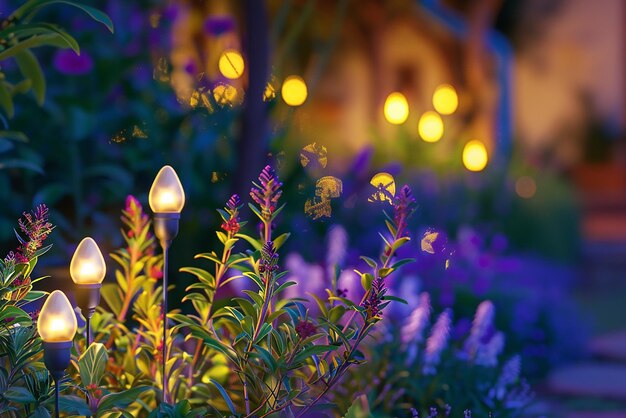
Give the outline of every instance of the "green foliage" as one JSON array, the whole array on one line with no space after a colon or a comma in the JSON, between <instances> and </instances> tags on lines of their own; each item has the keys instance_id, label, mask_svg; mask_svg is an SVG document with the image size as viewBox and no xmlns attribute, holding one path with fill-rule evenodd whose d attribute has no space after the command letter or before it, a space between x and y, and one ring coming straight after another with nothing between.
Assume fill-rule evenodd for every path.
<instances>
[{"instance_id":1,"label":"green foliage","mask_svg":"<svg viewBox=\"0 0 626 418\"><path fill-rule=\"evenodd\" d=\"M102 23L113 33L113 24L107 15L96 9L76 1L62 0L28 0L5 19L0 26L0 62L10 58L14 58L22 75L22 80L12 83L7 80L5 74L0 71L0 103L8 117L13 117L14 113L13 97L18 93L25 93L32 91L39 105L43 105L45 98L46 82L38 60L31 50L36 47L49 46L60 48L72 48L78 55L80 51L78 43L67 31L60 26L44 22L33 22L34 17L42 10L54 4L64 4L72 6L83 11L96 21Z\"/></svg>"},{"instance_id":2,"label":"green foliage","mask_svg":"<svg viewBox=\"0 0 626 418\"><path fill-rule=\"evenodd\" d=\"M43 209L26 215L19 223L21 231L27 235L23 237L16 233L20 246L0 261L0 413L9 416L47 416L46 406L49 402L52 394L51 380L41 361L42 344L31 318L37 314L24 311L25 304L43 297L46 293L32 289L32 284L44 278L31 278L40 255L44 255L50 247L43 247L43 239L52 228L47 222L47 210Z\"/></svg>"}]
</instances>

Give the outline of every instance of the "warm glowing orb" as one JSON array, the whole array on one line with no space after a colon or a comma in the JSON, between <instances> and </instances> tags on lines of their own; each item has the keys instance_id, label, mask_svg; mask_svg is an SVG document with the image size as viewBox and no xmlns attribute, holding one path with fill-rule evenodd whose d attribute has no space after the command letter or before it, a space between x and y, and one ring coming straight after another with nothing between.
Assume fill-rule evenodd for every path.
<instances>
[{"instance_id":1,"label":"warm glowing orb","mask_svg":"<svg viewBox=\"0 0 626 418\"><path fill-rule=\"evenodd\" d=\"M444 127L443 122L440 116L436 112L432 111L426 111L421 117L419 121L418 128L419 134L422 139L426 142L435 142L439 141L442 137L444 132Z\"/></svg>"},{"instance_id":2,"label":"warm glowing orb","mask_svg":"<svg viewBox=\"0 0 626 418\"><path fill-rule=\"evenodd\" d=\"M234 50L227 50L222 53L219 59L218 64L219 69L221 74L225 77L229 79L236 79L240 78L243 74L245 66L243 57L238 51Z\"/></svg>"},{"instance_id":3,"label":"warm glowing orb","mask_svg":"<svg viewBox=\"0 0 626 418\"><path fill-rule=\"evenodd\" d=\"M436 111L443 115L448 115L452 114L458 109L459 101L457 93L453 86L445 84L438 86L433 95L432 103Z\"/></svg>"},{"instance_id":4,"label":"warm glowing orb","mask_svg":"<svg viewBox=\"0 0 626 418\"><path fill-rule=\"evenodd\" d=\"M300 106L306 101L308 94L307 86L305 82L300 76L293 75L286 78L282 85L281 94L284 101L287 105L292 106Z\"/></svg>"},{"instance_id":5,"label":"warm glowing orb","mask_svg":"<svg viewBox=\"0 0 626 418\"><path fill-rule=\"evenodd\" d=\"M406 98L402 93L398 92L392 92L387 98L384 105L384 114L385 118L389 123L398 125L404 123L407 119L409 115L409 107L408 102Z\"/></svg>"},{"instance_id":6,"label":"warm glowing orb","mask_svg":"<svg viewBox=\"0 0 626 418\"><path fill-rule=\"evenodd\" d=\"M484 144L479 140L471 140L464 146L463 153L462 157L464 166L470 171L478 172L483 170L486 166L488 162L488 155L487 150Z\"/></svg>"}]
</instances>

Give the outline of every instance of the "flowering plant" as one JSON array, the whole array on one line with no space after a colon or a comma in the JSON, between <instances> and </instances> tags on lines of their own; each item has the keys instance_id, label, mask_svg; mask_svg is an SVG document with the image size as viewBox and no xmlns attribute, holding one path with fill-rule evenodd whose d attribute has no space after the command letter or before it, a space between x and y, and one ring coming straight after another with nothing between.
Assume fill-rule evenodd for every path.
<instances>
[{"instance_id":1,"label":"flowering plant","mask_svg":"<svg viewBox=\"0 0 626 418\"><path fill-rule=\"evenodd\" d=\"M33 284L44 278L32 278L33 271L39 258L49 250L50 246L44 246L44 242L54 227L48 221L48 208L44 205L40 205L32 213L24 213L22 218L18 221L19 230L16 234L19 244L16 250L9 253L4 259L0 259L0 415L17 416L18 411L33 413L44 408L51 396L50 379L47 374L41 371L43 366L40 360L41 343L31 322L39 316L37 310L29 311L26 305L45 296L45 292L33 290Z\"/></svg>"},{"instance_id":2,"label":"flowering plant","mask_svg":"<svg viewBox=\"0 0 626 418\"><path fill-rule=\"evenodd\" d=\"M296 282L283 280L287 273L279 268L279 250L290 234L274 235L275 221L283 206L279 206L281 184L271 168L266 166L249 194L257 205L248 205L259 221L259 238L242 233L237 196L231 198L226 208L220 212L223 219L222 229L217 234L223 246L222 256L218 256L215 252L199 254L196 258L207 259L215 265L215 274L200 268L182 268L198 278L199 282L191 285L185 300L191 301L196 312L194 316L170 315L180 324L178 328L188 330L187 341L195 341L196 354L190 362L195 376L200 378L193 389L196 394L205 396L191 400L209 406L215 413L248 416L268 416L282 411L290 416L305 416L325 405L321 402L352 367L365 361L360 346L380 320L384 309L393 297L386 295L386 278L408 260L395 260L395 252L409 240L405 230L405 220L412 213L413 200L407 186L396 202L394 214L388 221L389 238L385 238L385 246L380 258L381 265L372 259L365 257L372 270L366 273L359 273L365 293L359 302L346 298L336 289L327 289L325 297L313 295L319 315L313 316L302 295L296 298L278 297ZM215 294L230 280L248 278L250 289L242 290L246 297L238 297L221 304L216 303ZM232 249L242 239L253 247L245 253L233 254ZM214 372L217 365L226 363L232 366L219 375ZM216 403L216 393L224 400Z\"/></svg>"},{"instance_id":3,"label":"flowering plant","mask_svg":"<svg viewBox=\"0 0 626 418\"><path fill-rule=\"evenodd\" d=\"M122 231L126 246L110 255L118 264L114 283L106 283L102 289L104 303L91 319L95 341L87 346L81 332L74 339L72 361L66 378L62 379L60 408L66 415L103 416L279 416L311 416L328 407L338 384L356 366L364 362L363 342L377 327L388 304L395 298L386 294L389 276L408 260L396 260L396 251L409 241L405 226L414 202L406 187L395 202L393 215L389 216L382 254L378 261L364 257L371 270L359 274L365 295L359 301L350 299L334 286L326 291L326 297L313 296L318 313L314 315L303 297L284 297L284 291L295 283L285 280L286 272L281 269L279 251L290 234L276 234L276 219L284 206L279 205L282 185L272 169L266 166L252 189L250 209L258 218L258 237L244 233L245 222L241 220L242 206L238 196L231 197L223 210L218 211L223 220L217 236L222 245L221 255L211 251L196 256L215 265L213 272L193 266L180 269L198 279L188 287L184 301L190 302L193 313L186 315L177 310L163 313L160 306L162 257L156 255L155 240L150 231L151 222L136 199L129 197L122 215ZM43 206L25 217L20 226L27 238L20 240L20 248L3 262L3 282L15 297L3 298L2 320L13 314L11 325L1 333L8 358L7 379L3 379L2 412L47 417L52 392L51 379L41 363L41 342L28 315L16 305L44 296L44 292L21 291L23 286L30 286L30 272L37 256L43 253L42 243L52 229ZM234 280L247 282L239 297L225 297L226 285ZM161 355L161 337L165 319L176 323L170 330L165 359ZM163 400L161 366L165 361L169 398ZM21 272L22 281L15 287L16 276L11 272L13 267ZM20 362L18 370L13 359L17 349ZM249 248L237 253L237 246L245 243Z\"/></svg>"},{"instance_id":4,"label":"flowering plant","mask_svg":"<svg viewBox=\"0 0 626 418\"><path fill-rule=\"evenodd\" d=\"M369 398L368 406L374 413L386 416L470 417L472 412L480 416L519 417L522 413L533 397L526 382L520 377L521 361L519 354L500 362L504 345L504 334L494 329L494 305L489 301L484 301L478 306L471 329L466 334L459 336L453 334L452 311L447 309L440 313L433 324L429 293L421 293L417 306L399 328L387 322L384 331L377 334L377 342L368 347L370 360L367 368L355 369L334 401L341 405L343 400L356 398L356 394L365 393ZM353 382L367 382L366 389Z\"/></svg>"}]
</instances>

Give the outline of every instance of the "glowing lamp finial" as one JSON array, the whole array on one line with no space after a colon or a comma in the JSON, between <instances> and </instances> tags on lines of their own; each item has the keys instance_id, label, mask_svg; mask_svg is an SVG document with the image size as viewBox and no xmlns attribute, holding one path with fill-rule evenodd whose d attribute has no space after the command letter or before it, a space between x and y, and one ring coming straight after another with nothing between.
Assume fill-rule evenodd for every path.
<instances>
[{"instance_id":1,"label":"glowing lamp finial","mask_svg":"<svg viewBox=\"0 0 626 418\"><path fill-rule=\"evenodd\" d=\"M58 290L54 290L48 297L42 308L38 319L37 326L40 335L44 342L65 342L72 341L77 329L77 322L75 314L69 301L65 294Z\"/></svg>"},{"instance_id":2,"label":"glowing lamp finial","mask_svg":"<svg viewBox=\"0 0 626 418\"><path fill-rule=\"evenodd\" d=\"M96 242L90 237L85 237L79 244L75 251L70 264L70 274L75 284L98 284L102 282L106 273L106 265L102 254Z\"/></svg>"},{"instance_id":3,"label":"glowing lamp finial","mask_svg":"<svg viewBox=\"0 0 626 418\"><path fill-rule=\"evenodd\" d=\"M171 166L167 165L160 170L155 179L150 190L149 197L149 205L154 213L180 213L184 207L185 201L185 193L178 177L174 169Z\"/></svg>"}]
</instances>

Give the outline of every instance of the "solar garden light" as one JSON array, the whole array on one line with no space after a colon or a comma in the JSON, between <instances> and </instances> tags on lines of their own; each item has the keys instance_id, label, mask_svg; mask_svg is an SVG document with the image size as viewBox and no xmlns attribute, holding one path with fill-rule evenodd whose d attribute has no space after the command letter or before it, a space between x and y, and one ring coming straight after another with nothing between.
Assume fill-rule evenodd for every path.
<instances>
[{"instance_id":1,"label":"solar garden light","mask_svg":"<svg viewBox=\"0 0 626 418\"><path fill-rule=\"evenodd\" d=\"M163 335L161 351L162 359L163 403L168 401L167 390L168 380L166 375L167 333L167 323L168 301L167 295L168 281L168 254L170 245L178 233L180 214L185 202L185 194L177 174L171 166L165 165L158 173L151 187L149 194L149 203L154 215L154 231L163 251L163 300L162 304L163 318Z\"/></svg>"},{"instance_id":2,"label":"solar garden light","mask_svg":"<svg viewBox=\"0 0 626 418\"><path fill-rule=\"evenodd\" d=\"M70 352L72 345L72 341L77 329L77 323L75 314L69 301L65 294L59 290L55 290L48 297L42 308L38 319L37 326L38 331L43 341L44 357L44 363L55 383L55 416L59 418L59 382L70 362Z\"/></svg>"},{"instance_id":3,"label":"solar garden light","mask_svg":"<svg viewBox=\"0 0 626 418\"><path fill-rule=\"evenodd\" d=\"M99 303L101 286L106 273L106 265L102 254L96 242L90 237L85 237L79 244L72 258L70 265L70 274L75 284L75 296L77 305L85 319L86 323L86 346L91 345L90 321Z\"/></svg>"}]
</instances>

